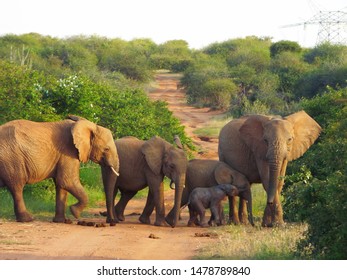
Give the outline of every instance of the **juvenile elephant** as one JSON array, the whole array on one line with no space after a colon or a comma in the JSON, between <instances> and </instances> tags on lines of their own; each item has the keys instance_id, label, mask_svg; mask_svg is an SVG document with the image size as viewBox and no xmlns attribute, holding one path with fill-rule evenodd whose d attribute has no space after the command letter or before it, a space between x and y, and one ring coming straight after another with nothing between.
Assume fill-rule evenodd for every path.
<instances>
[{"instance_id":1,"label":"juvenile elephant","mask_svg":"<svg viewBox=\"0 0 347 280\"><path fill-rule=\"evenodd\" d=\"M148 186L149 190L146 204L142 214L139 219L142 223L149 224L151 214L155 207L156 213L156 219L154 224L158 226L164 225L165 221L174 228L177 223L185 180L187 164L187 159L183 149L175 147L171 144L159 137L156 136L145 142L134 137L125 137L115 141L119 156L120 164L120 174L115 185L109 191L107 196L112 197L112 203L107 206L107 220L124 221L124 210L129 200L140 190ZM165 175L176 183L174 208L172 208L173 216L165 219L165 215L163 181ZM121 191L121 197L114 208L114 199L118 189Z\"/></svg>"},{"instance_id":2,"label":"juvenile elephant","mask_svg":"<svg viewBox=\"0 0 347 280\"><path fill-rule=\"evenodd\" d=\"M226 163L246 176L250 183L262 183L267 193L267 205L264 214L262 224L264 226L273 226L274 223L283 224L283 213L280 201L280 195L284 182L284 178L286 171L287 163L303 155L307 149L311 146L318 137L321 131L321 127L304 111L300 111L283 118L279 117L260 115L251 115L242 117L231 121L220 130L218 151L220 160ZM234 212L233 217L237 219L237 212ZM244 212L244 203L241 206Z\"/></svg>"},{"instance_id":3,"label":"juvenile elephant","mask_svg":"<svg viewBox=\"0 0 347 280\"><path fill-rule=\"evenodd\" d=\"M226 196L231 197L238 195L239 191L236 187L230 184L222 184L207 188L195 188L191 193L189 197L188 208L189 208L190 218L188 222L188 226L192 226L194 224L204 227L208 226L205 216L205 209L210 208L212 218L211 223L214 222L218 225L221 225L221 221L223 220L223 215L222 200L226 198ZM200 221L197 218L199 215Z\"/></svg>"},{"instance_id":4,"label":"juvenile elephant","mask_svg":"<svg viewBox=\"0 0 347 280\"><path fill-rule=\"evenodd\" d=\"M117 177L119 166L117 150L110 130L95 124L85 119L70 115L70 119L56 122L34 122L26 120L14 120L0 126L0 186L7 186L13 198L16 220L20 222L29 222L33 219L27 210L23 198L23 189L26 184L32 184L48 178L53 178L56 188L56 205L54 222L66 222L65 214L67 191L77 198L78 202L70 207L72 213L77 219L88 201L88 197L80 182L79 174L80 162L86 162L90 160L101 165L103 179L114 183Z\"/></svg>"},{"instance_id":5,"label":"juvenile elephant","mask_svg":"<svg viewBox=\"0 0 347 280\"><path fill-rule=\"evenodd\" d=\"M187 169L185 187L183 191L181 205L182 207L188 203L190 193L197 187L204 188L208 188L220 184L232 184L239 189L239 196L247 202L247 206L248 214L244 212L244 217L240 217L244 220L247 220L248 215L248 220L253 226L252 203L252 198L250 184L246 177L242 174L223 162L216 160L193 159L189 161ZM230 207L229 211L229 215L233 213L233 211ZM229 206L233 206L231 202ZM232 199L228 200L232 202Z\"/></svg>"}]
</instances>

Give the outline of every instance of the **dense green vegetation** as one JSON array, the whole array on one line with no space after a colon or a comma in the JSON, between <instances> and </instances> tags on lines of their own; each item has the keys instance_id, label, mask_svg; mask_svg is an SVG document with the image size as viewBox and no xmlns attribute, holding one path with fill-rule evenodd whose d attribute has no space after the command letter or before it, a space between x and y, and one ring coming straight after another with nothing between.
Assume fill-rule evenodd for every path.
<instances>
[{"instance_id":1,"label":"dense green vegetation","mask_svg":"<svg viewBox=\"0 0 347 280\"><path fill-rule=\"evenodd\" d=\"M333 45L326 43L311 49L303 49L296 42L282 41L274 43L268 38L248 37L244 39L235 39L219 43L212 44L199 52L193 55L193 60L185 71L182 83L186 88L189 102L201 106L207 106L229 110L232 115L237 117L247 113L261 113L286 114L297 110L298 104L303 97L310 98L325 91L327 86L334 88L346 87L347 67L347 46Z\"/></svg>"},{"instance_id":2,"label":"dense green vegetation","mask_svg":"<svg viewBox=\"0 0 347 280\"><path fill-rule=\"evenodd\" d=\"M184 41L175 41L157 46L151 40L143 39L138 39L128 42L118 39L109 39L98 37L74 37L66 39L60 39L34 34L27 34L22 36L8 35L0 37L0 109L2 113L0 117L0 123L15 119L23 118L40 121L51 121L65 118L69 114L77 114L106 127L110 128L116 138L129 135L138 137L142 139L148 139L154 135L159 135L171 143L177 133L180 137L182 142L191 146L189 139L185 136L183 128L167 109L164 102L151 102L143 88L153 77L153 72L159 65L177 67L172 61L179 59L183 63L190 51Z\"/></svg>"},{"instance_id":3,"label":"dense green vegetation","mask_svg":"<svg viewBox=\"0 0 347 280\"><path fill-rule=\"evenodd\" d=\"M89 37L78 36L62 39L32 33L18 36L7 35L0 37L0 124L13 119L22 118L41 121L61 120L68 114L78 114L112 130L116 139L130 134L145 140L157 134L171 142L176 133L180 136L183 143L192 147L181 126L168 110L165 103L150 101L145 91L156 70L161 69L184 73L180 84L186 89L188 102L194 105L223 109L234 117L249 113L277 114L284 115L303 109L315 119L323 128L322 134L315 145L301 158L289 164L283 195L284 199L284 209L287 221L307 223L306 237L297 244L295 257L319 259L346 259L347 231L347 189L346 185L347 147L347 108L347 46L324 43L313 48L306 49L294 42L286 41L272 42L270 38L249 37L212 44L201 50L191 50L184 40L174 40L158 45L149 39L137 39L130 41L93 36ZM33 187L26 188L26 196L40 196L43 188L49 188L50 183L42 183L37 191ZM8 198L1 192L1 204ZM82 181L88 176L82 170ZM86 182L87 186L95 184Z\"/></svg>"},{"instance_id":4,"label":"dense green vegetation","mask_svg":"<svg viewBox=\"0 0 347 280\"><path fill-rule=\"evenodd\" d=\"M331 259L347 259L347 253L345 249L347 245L347 133L347 87L339 90L328 89L326 93L302 102L302 107L322 125L323 132L317 144L313 146L309 152L289 166L291 175L287 178L287 186L284 192L285 202L284 207L287 218L293 221L306 221L309 225L306 238L299 243L298 252L302 257L308 258Z\"/></svg>"}]
</instances>

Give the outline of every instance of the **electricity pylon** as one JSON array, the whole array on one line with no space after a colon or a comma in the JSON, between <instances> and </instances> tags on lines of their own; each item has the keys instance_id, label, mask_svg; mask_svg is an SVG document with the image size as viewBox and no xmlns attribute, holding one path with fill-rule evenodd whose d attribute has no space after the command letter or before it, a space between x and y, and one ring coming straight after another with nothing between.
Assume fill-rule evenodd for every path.
<instances>
[{"instance_id":1,"label":"electricity pylon","mask_svg":"<svg viewBox=\"0 0 347 280\"><path fill-rule=\"evenodd\" d=\"M282 26L282 28L293 27L302 25L304 28L308 25L319 25L316 44L320 44L326 42L337 44L347 44L347 13L343 11L320 11L310 19L310 20L298 23L286 25Z\"/></svg>"}]
</instances>

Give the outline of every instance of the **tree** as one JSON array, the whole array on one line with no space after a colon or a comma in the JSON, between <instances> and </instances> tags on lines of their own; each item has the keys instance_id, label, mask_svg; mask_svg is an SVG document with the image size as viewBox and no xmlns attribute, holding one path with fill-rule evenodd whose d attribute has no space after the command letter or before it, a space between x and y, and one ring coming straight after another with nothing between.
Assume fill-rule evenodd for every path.
<instances>
[{"instance_id":1,"label":"tree","mask_svg":"<svg viewBox=\"0 0 347 280\"><path fill-rule=\"evenodd\" d=\"M299 53L303 50L297 42L283 40L272 44L270 47L270 54L271 58L274 58L278 55L284 52Z\"/></svg>"},{"instance_id":2,"label":"tree","mask_svg":"<svg viewBox=\"0 0 347 280\"><path fill-rule=\"evenodd\" d=\"M188 43L183 40L170 40L158 46L155 52L152 53L151 58L151 62L153 66L158 69L166 69L170 70L174 72L181 72L185 70L189 66L191 62L191 52L188 47Z\"/></svg>"}]
</instances>

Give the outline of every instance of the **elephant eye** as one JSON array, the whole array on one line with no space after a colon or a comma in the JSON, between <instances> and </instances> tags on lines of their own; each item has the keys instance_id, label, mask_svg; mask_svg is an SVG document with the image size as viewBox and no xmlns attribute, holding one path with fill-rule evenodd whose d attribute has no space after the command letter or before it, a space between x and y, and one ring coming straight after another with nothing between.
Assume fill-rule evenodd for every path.
<instances>
[{"instance_id":1,"label":"elephant eye","mask_svg":"<svg viewBox=\"0 0 347 280\"><path fill-rule=\"evenodd\" d=\"M111 148L107 146L105 149L105 152L108 152L110 149Z\"/></svg>"}]
</instances>

